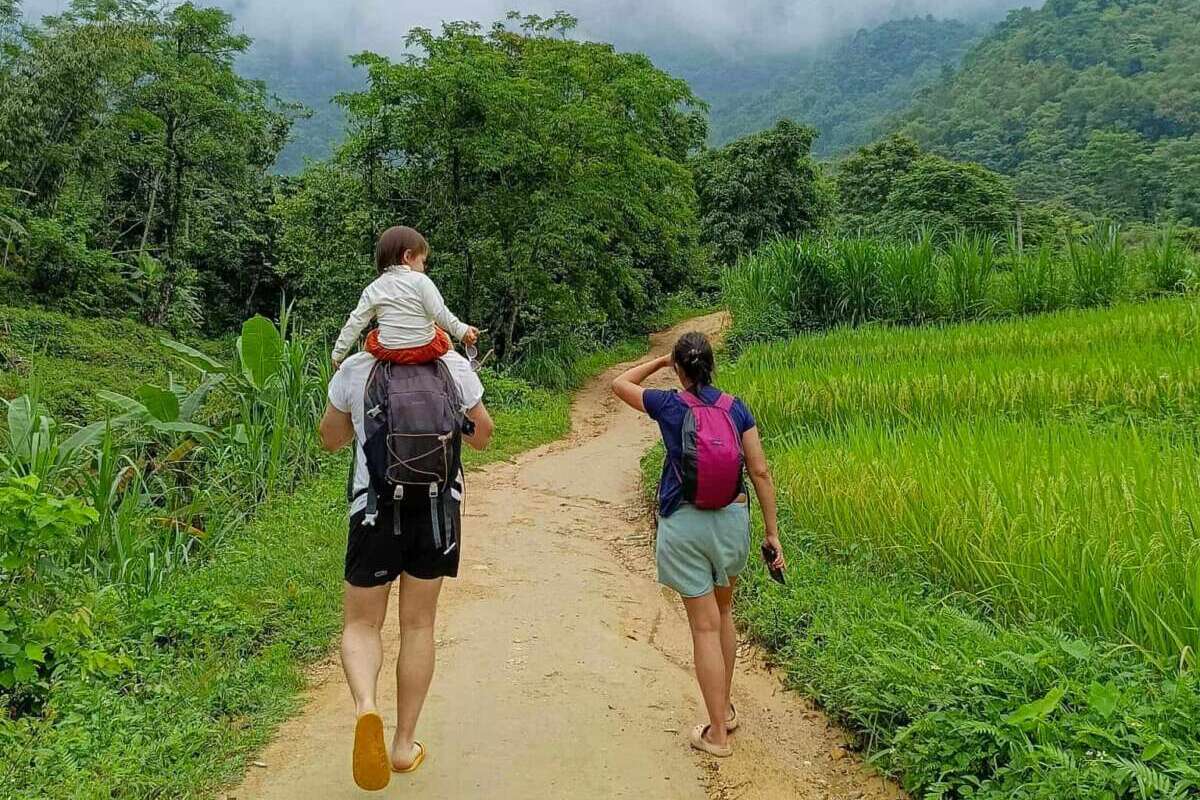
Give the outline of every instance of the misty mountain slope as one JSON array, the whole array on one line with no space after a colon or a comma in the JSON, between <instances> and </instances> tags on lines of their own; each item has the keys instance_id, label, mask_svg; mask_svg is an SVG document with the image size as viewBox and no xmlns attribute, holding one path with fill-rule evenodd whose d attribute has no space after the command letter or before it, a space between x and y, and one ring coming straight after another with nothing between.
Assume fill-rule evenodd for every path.
<instances>
[{"instance_id":1,"label":"misty mountain slope","mask_svg":"<svg viewBox=\"0 0 1200 800\"><path fill-rule=\"evenodd\" d=\"M1015 11L967 57L958 73L924 92L900 120L902 130L933 150L955 158L975 161L1013 176L1019 193L1030 199L1062 199L1096 212L1134 218L1151 218L1167 215L1200 224L1200 123L1200 0L1051 0L1040 10Z\"/></svg>"},{"instance_id":2,"label":"misty mountain slope","mask_svg":"<svg viewBox=\"0 0 1200 800\"><path fill-rule=\"evenodd\" d=\"M297 119L293 127L290 140L278 158L275 169L280 174L294 174L302 171L306 159L317 160L328 158L345 135L345 117L342 109L332 101L338 93L360 90L366 83L365 73L352 67L349 56L327 49L317 49L304 53L295 53L268 40L255 43L237 63L238 72L247 77L263 81L272 94L289 103L301 103L307 110L308 116Z\"/></svg>"},{"instance_id":3,"label":"misty mountain slope","mask_svg":"<svg viewBox=\"0 0 1200 800\"><path fill-rule=\"evenodd\" d=\"M782 118L791 118L815 127L821 134L813 150L818 156L830 156L858 147L875 138L884 119L911 104L916 90L938 79L946 69L954 68L987 31L986 24L937 19L930 16L888 22L874 28L860 30L852 36L807 56L792 57L788 63L775 65L762 83L707 96L702 85L696 89L710 104L710 139L715 145L766 128Z\"/></svg>"}]
</instances>

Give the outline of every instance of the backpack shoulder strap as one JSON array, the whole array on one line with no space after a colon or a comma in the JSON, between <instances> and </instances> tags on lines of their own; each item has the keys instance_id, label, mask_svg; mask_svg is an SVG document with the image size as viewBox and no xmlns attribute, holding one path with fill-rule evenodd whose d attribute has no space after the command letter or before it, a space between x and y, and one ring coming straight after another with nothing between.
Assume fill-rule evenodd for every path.
<instances>
[{"instance_id":1,"label":"backpack shoulder strap","mask_svg":"<svg viewBox=\"0 0 1200 800\"><path fill-rule=\"evenodd\" d=\"M731 412L734 403L734 399L730 394L722 393L714 405L718 408L727 413Z\"/></svg>"},{"instance_id":2,"label":"backpack shoulder strap","mask_svg":"<svg viewBox=\"0 0 1200 800\"><path fill-rule=\"evenodd\" d=\"M685 390L676 393L676 396L686 405L690 408L697 408L709 405L704 400L692 392Z\"/></svg>"}]
</instances>

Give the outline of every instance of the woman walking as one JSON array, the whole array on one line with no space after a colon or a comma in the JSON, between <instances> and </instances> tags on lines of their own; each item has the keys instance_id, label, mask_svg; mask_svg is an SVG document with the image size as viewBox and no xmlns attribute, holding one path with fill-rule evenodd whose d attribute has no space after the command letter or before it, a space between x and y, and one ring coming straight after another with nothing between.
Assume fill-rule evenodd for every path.
<instances>
[{"instance_id":1,"label":"woman walking","mask_svg":"<svg viewBox=\"0 0 1200 800\"><path fill-rule=\"evenodd\" d=\"M730 697L737 645L732 613L733 593L738 577L747 564L750 550L748 498L742 477L742 466L748 471L763 514L766 544L774 551L773 569L786 566L778 536L775 491L754 418L745 404L713 387L714 357L710 341L701 333L688 333L680 338L670 354L635 367L620 375L613 383L614 394L631 407L647 414L659 424L667 456L660 483L656 558L659 582L679 592L685 606L692 635L696 673L709 719L690 734L692 747L722 758L733 754L728 735L738 727L737 714ZM684 391L644 389L641 384L665 367L673 369Z\"/></svg>"}]
</instances>

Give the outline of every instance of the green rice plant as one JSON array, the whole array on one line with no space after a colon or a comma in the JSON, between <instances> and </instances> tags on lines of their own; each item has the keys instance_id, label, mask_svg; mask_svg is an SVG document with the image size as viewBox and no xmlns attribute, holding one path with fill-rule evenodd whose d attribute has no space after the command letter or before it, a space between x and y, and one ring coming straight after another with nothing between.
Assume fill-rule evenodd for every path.
<instances>
[{"instance_id":1,"label":"green rice plant","mask_svg":"<svg viewBox=\"0 0 1200 800\"><path fill-rule=\"evenodd\" d=\"M1194 433L1200 412L1200 309L1184 298L941 328L851 329L750 348L722 377L722 387L747 401L769 443L788 511L828 546L945 581L1010 614L1049 617L1082 631L1133 643L1152 654L1190 662L1199 645L1200 575L1192 521L1200 510L1200 438Z\"/></svg>"},{"instance_id":2,"label":"green rice plant","mask_svg":"<svg viewBox=\"0 0 1200 800\"><path fill-rule=\"evenodd\" d=\"M993 306L991 294L993 274L995 270L997 242L995 237L977 232L958 231L948 242L943 260L948 305L951 316L958 319L974 319L987 316Z\"/></svg>"},{"instance_id":3,"label":"green rice plant","mask_svg":"<svg viewBox=\"0 0 1200 800\"><path fill-rule=\"evenodd\" d=\"M834 322L857 325L879 318L882 299L881 276L883 272L883 248L876 240L862 237L847 237L833 240L831 245L833 294L832 305Z\"/></svg>"},{"instance_id":4,"label":"green rice plant","mask_svg":"<svg viewBox=\"0 0 1200 800\"><path fill-rule=\"evenodd\" d=\"M1111 420L1140 419L1173 420L1182 427L1195 419L1200 407L1200 314L1191 302L1177 301L1121 306L1111 310L1063 312L1022 319L934 328L849 330L748 349L735 365L723 373L722 383L748 400L767 430L834 430L865 417L900 424L920 425L960 418L1018 417L1033 420L1079 415Z\"/></svg>"},{"instance_id":5,"label":"green rice plant","mask_svg":"<svg viewBox=\"0 0 1200 800\"><path fill-rule=\"evenodd\" d=\"M1152 292L1163 294L1178 293L1186 290L1194 277L1194 265L1192 256L1185 246L1178 241L1175 225L1168 225L1158 231L1141 253L1141 262Z\"/></svg>"},{"instance_id":6,"label":"green rice plant","mask_svg":"<svg viewBox=\"0 0 1200 800\"><path fill-rule=\"evenodd\" d=\"M950 423L912 430L865 422L832 435L808 438L774 456L795 522L839 550L867 545L881 562L904 567L920 563L923 571L1014 615L1066 620L1079 631L1132 643L1148 652L1189 662L1200 649L1200 629L1194 624L1200 611L1200 543L1192 524L1200 513L1200 448L1193 439L1179 440L1122 427L1103 437L1085 423L1054 423L1032 426L1000 420L981 420L966 424Z\"/></svg>"},{"instance_id":7,"label":"green rice plant","mask_svg":"<svg viewBox=\"0 0 1200 800\"><path fill-rule=\"evenodd\" d=\"M912 241L884 243L879 250L880 270L879 278L881 297L880 309L882 317L891 321L913 324L920 324L936 317L938 310L938 266L932 230L922 229Z\"/></svg>"},{"instance_id":8,"label":"green rice plant","mask_svg":"<svg viewBox=\"0 0 1200 800\"><path fill-rule=\"evenodd\" d=\"M1126 295L1130 281L1130 270L1126 249L1121 237L1120 228L1116 223L1104 222L1097 224L1088 235L1081 239L1072 239L1067 243L1072 282L1071 287L1073 304L1080 307L1108 306Z\"/></svg>"}]
</instances>

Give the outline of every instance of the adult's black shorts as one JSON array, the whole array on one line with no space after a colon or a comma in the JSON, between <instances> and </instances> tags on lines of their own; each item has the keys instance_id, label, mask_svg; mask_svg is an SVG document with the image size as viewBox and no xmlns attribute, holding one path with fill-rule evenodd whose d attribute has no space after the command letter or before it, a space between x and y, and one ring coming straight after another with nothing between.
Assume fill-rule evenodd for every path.
<instances>
[{"instance_id":1,"label":"adult's black shorts","mask_svg":"<svg viewBox=\"0 0 1200 800\"><path fill-rule=\"evenodd\" d=\"M353 586L362 587L380 586L394 581L402 574L425 580L457 576L460 558L461 515L459 502L447 498L436 528L429 506L424 504L409 506L381 506L373 525L365 524L366 511L360 511L351 515L345 565L345 580ZM400 513L400 524L398 529L394 524L394 513Z\"/></svg>"}]
</instances>

